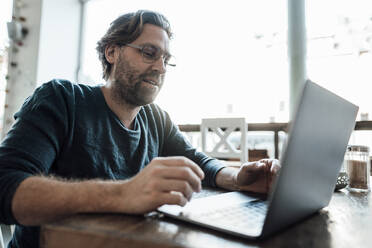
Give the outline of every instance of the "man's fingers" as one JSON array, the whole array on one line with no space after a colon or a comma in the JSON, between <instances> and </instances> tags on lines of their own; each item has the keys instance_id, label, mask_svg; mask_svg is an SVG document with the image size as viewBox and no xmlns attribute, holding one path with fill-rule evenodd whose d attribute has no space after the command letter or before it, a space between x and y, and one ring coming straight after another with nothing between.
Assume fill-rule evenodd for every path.
<instances>
[{"instance_id":1,"label":"man's fingers","mask_svg":"<svg viewBox=\"0 0 372 248\"><path fill-rule=\"evenodd\" d=\"M204 179L204 173L198 165L189 159L185 157L159 157L155 159L158 160L162 164L166 166L172 166L185 167L185 166L191 169L200 179Z\"/></svg>"},{"instance_id":2,"label":"man's fingers","mask_svg":"<svg viewBox=\"0 0 372 248\"><path fill-rule=\"evenodd\" d=\"M271 166L270 172L271 170L272 174L277 175L281 167L279 162L278 160L274 160Z\"/></svg>"},{"instance_id":3,"label":"man's fingers","mask_svg":"<svg viewBox=\"0 0 372 248\"><path fill-rule=\"evenodd\" d=\"M158 203L157 205L160 206L164 204L176 205L185 206L187 202L187 200L183 195L182 193L173 191L174 192L161 193L157 199Z\"/></svg>"},{"instance_id":4,"label":"man's fingers","mask_svg":"<svg viewBox=\"0 0 372 248\"><path fill-rule=\"evenodd\" d=\"M190 168L186 167L164 167L160 169L159 168L162 177L166 179L172 179L181 180L187 182L192 187L193 191L200 192L201 190L201 181L200 179Z\"/></svg>"},{"instance_id":5,"label":"man's fingers","mask_svg":"<svg viewBox=\"0 0 372 248\"><path fill-rule=\"evenodd\" d=\"M254 162L250 162L243 164L242 169L244 172L253 173L261 172L265 171L267 164L260 161L256 161Z\"/></svg>"},{"instance_id":6,"label":"man's fingers","mask_svg":"<svg viewBox=\"0 0 372 248\"><path fill-rule=\"evenodd\" d=\"M159 184L158 188L159 190L165 192L169 192L173 191L182 193L184 197L188 200L190 200L192 196L193 191L191 187L186 181L178 180L168 180L162 179L164 180L159 181L158 186Z\"/></svg>"}]
</instances>

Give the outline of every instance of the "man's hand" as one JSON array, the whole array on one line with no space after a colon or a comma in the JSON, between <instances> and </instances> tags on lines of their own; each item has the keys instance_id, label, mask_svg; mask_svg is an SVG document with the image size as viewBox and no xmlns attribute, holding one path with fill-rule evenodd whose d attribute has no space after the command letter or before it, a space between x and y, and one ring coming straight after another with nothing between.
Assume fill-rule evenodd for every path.
<instances>
[{"instance_id":1,"label":"man's hand","mask_svg":"<svg viewBox=\"0 0 372 248\"><path fill-rule=\"evenodd\" d=\"M243 190L255 192L260 193L267 193L269 192L276 177L280 169L280 165L278 160L274 159L264 159L254 162L250 162L243 164L236 175L236 184L239 190Z\"/></svg>"},{"instance_id":2,"label":"man's hand","mask_svg":"<svg viewBox=\"0 0 372 248\"><path fill-rule=\"evenodd\" d=\"M280 165L278 160L274 159L264 159L254 162L250 162L243 164L240 168L232 167L228 166L219 171L216 177L216 183L219 187L231 190L241 190L254 192L259 193L267 193L269 192L276 177L280 169Z\"/></svg>"},{"instance_id":3,"label":"man's hand","mask_svg":"<svg viewBox=\"0 0 372 248\"><path fill-rule=\"evenodd\" d=\"M190 200L193 192L199 192L201 189L201 181L204 177L204 174L200 167L190 160L184 157L167 157L165 158L155 158L144 169L131 179L122 183L121 192L120 191L121 197L118 197L117 202L118 212L133 213L145 213L151 211L164 204L175 204L183 206Z\"/></svg>"}]
</instances>

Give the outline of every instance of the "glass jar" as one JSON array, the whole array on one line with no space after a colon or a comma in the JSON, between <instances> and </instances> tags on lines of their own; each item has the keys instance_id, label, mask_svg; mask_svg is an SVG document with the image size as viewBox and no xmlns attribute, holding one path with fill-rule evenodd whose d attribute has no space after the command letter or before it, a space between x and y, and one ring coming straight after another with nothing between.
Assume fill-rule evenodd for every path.
<instances>
[{"instance_id":1,"label":"glass jar","mask_svg":"<svg viewBox=\"0 0 372 248\"><path fill-rule=\"evenodd\" d=\"M348 190L356 192L365 192L369 191L370 187L370 168L369 151L369 147L365 146L351 145L353 146L348 146L345 156L345 160L346 168L349 180Z\"/></svg>"}]
</instances>

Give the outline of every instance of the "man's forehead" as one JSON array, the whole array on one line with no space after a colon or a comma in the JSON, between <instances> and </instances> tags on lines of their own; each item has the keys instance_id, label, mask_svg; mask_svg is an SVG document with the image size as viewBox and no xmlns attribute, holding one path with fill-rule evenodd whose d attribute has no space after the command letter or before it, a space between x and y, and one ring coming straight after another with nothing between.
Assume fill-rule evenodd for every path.
<instances>
[{"instance_id":1,"label":"man's forehead","mask_svg":"<svg viewBox=\"0 0 372 248\"><path fill-rule=\"evenodd\" d=\"M167 32L162 28L155 25L149 24L145 24L143 30L141 34L133 43L136 44L152 44L157 46L163 49L164 50L168 50L169 48L169 38Z\"/></svg>"}]
</instances>

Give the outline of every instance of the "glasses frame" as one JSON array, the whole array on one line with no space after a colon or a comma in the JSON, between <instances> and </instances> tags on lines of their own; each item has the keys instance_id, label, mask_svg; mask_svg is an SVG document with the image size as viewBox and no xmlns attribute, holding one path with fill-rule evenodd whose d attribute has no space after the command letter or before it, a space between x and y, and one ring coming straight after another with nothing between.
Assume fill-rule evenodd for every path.
<instances>
[{"instance_id":1,"label":"glasses frame","mask_svg":"<svg viewBox=\"0 0 372 248\"><path fill-rule=\"evenodd\" d=\"M168 56L168 58L175 58L172 55L164 51L160 48L154 45L148 44L150 45L143 45L141 46L133 44L126 44L123 46L127 46L136 49L140 52L143 59L143 63L144 62L148 64L151 64L156 62L161 56L164 64L164 65L169 66L175 67L176 65L175 63L169 64L169 63L165 61L165 57L164 55ZM155 47L161 51L162 51L161 55L157 58L153 60L149 61L151 59L146 58L143 50L145 46L151 46Z\"/></svg>"}]
</instances>

